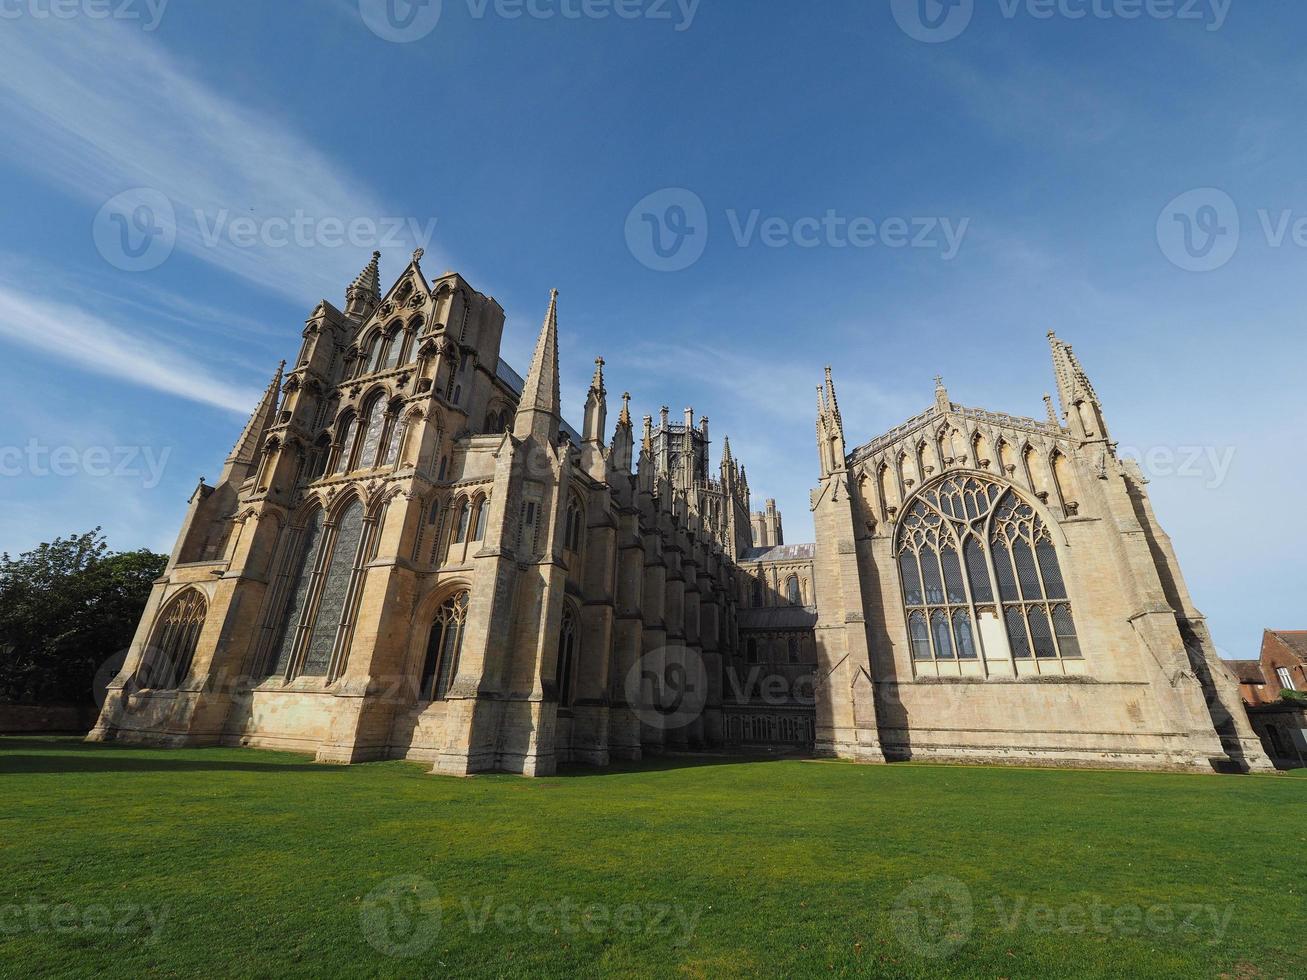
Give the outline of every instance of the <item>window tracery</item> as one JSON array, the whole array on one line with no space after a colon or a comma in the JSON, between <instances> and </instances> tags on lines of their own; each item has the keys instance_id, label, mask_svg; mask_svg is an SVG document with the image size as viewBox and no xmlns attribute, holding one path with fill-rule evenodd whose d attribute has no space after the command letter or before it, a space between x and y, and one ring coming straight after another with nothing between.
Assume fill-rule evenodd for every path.
<instances>
[{"instance_id":1,"label":"window tracery","mask_svg":"<svg viewBox=\"0 0 1307 980\"><path fill-rule=\"evenodd\" d=\"M1040 516L1009 487L977 476L951 477L921 494L912 504L899 526L897 549L911 658L916 661L976 660L980 656L981 614L1001 619L1014 659L1081 659L1069 598L1051 533Z\"/></svg>"}]
</instances>

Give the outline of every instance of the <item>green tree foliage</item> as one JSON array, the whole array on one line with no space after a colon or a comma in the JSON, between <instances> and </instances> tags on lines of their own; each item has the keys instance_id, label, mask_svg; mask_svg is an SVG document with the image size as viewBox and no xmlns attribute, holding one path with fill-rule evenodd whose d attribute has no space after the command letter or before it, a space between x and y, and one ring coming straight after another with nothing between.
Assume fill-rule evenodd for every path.
<instances>
[{"instance_id":1,"label":"green tree foliage","mask_svg":"<svg viewBox=\"0 0 1307 980\"><path fill-rule=\"evenodd\" d=\"M89 703L92 699L92 681L100 667L129 646L153 582L163 573L168 557L148 551L111 552L98 526L93 531L54 540L12 559L7 552L0 556L0 699L30 703Z\"/></svg>"}]
</instances>

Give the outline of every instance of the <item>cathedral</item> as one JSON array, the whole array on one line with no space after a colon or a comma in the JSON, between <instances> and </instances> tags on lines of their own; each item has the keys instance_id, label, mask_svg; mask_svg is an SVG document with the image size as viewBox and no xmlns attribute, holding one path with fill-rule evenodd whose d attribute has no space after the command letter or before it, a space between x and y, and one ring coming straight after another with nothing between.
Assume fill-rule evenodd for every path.
<instances>
[{"instance_id":1,"label":"cathedral","mask_svg":"<svg viewBox=\"0 0 1307 980\"><path fill-rule=\"evenodd\" d=\"M342 309L323 299L308 318L297 360L277 371L214 482L197 485L172 552L90 738L153 745L243 745L305 752L332 764L406 757L447 775L497 770L546 776L561 763L601 766L667 751L779 751L873 762L915 759L1039 765L1222 771L1270 770L1152 509L1140 468L1117 456L1099 398L1071 347L1049 333L1060 413L1046 395L1047 419L1018 417L954 404L939 379L927 410L863 444L849 447L830 369L817 387L813 544L787 544L775 500L754 511L747 472L724 438L714 468L708 418L668 410L636 420L624 394L611 427L603 360L597 358L577 429L564 420L559 382L558 293L552 294L525 379L500 357L504 310L454 272L428 281L418 252L383 294L377 254L347 289Z\"/></svg>"}]
</instances>

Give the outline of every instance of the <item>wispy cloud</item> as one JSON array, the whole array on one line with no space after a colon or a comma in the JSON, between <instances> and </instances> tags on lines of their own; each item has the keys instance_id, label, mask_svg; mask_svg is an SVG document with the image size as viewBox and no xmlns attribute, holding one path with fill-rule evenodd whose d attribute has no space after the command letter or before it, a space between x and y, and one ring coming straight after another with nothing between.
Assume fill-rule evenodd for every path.
<instances>
[{"instance_id":1,"label":"wispy cloud","mask_svg":"<svg viewBox=\"0 0 1307 980\"><path fill-rule=\"evenodd\" d=\"M212 374L204 366L184 356L151 343L81 308L28 295L0 282L0 338L62 357L90 371L199 403L216 406L237 413L248 413L260 395L256 390L242 388Z\"/></svg>"},{"instance_id":2,"label":"wispy cloud","mask_svg":"<svg viewBox=\"0 0 1307 980\"><path fill-rule=\"evenodd\" d=\"M97 207L127 189L149 186L170 199L177 213L177 247L204 261L303 304L321 296L336 296L362 263L358 243L301 245L260 241L238 246L226 232L231 220L294 221L299 214L314 222L373 222L383 250L395 248L397 258L414 245L412 231L428 223L430 216L395 215L366 184L349 174L298 133L294 122L232 101L192 74L170 56L157 37L107 20L80 17L61 22L24 18L8 21L0 35L0 117L7 135L3 151L45 179ZM412 218L387 240L382 218ZM316 240L326 227L317 223L312 234L297 237Z\"/></svg>"}]
</instances>

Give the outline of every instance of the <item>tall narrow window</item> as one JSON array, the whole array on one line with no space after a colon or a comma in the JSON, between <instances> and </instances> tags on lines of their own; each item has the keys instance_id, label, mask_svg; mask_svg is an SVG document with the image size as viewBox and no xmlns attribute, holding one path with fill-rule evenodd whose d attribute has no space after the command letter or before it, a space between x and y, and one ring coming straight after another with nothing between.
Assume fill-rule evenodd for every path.
<instances>
[{"instance_id":1,"label":"tall narrow window","mask_svg":"<svg viewBox=\"0 0 1307 980\"><path fill-rule=\"evenodd\" d=\"M456 675L466 621L470 594L463 590L446 600L437 611L431 629L420 684L419 699L429 701L444 700Z\"/></svg>"},{"instance_id":2,"label":"tall narrow window","mask_svg":"<svg viewBox=\"0 0 1307 980\"><path fill-rule=\"evenodd\" d=\"M475 542L483 541L484 537L489 503L488 498L482 497L476 502L475 512L472 522L472 533L471 540Z\"/></svg>"},{"instance_id":3,"label":"tall narrow window","mask_svg":"<svg viewBox=\"0 0 1307 980\"><path fill-rule=\"evenodd\" d=\"M897 539L897 554L912 660L974 660L981 655L977 624L983 612L1002 620L1013 656L1019 659L1068 660L1082 656L1053 538L1039 515L1010 488L982 477L948 477L916 497L900 524Z\"/></svg>"},{"instance_id":4,"label":"tall narrow window","mask_svg":"<svg viewBox=\"0 0 1307 980\"><path fill-rule=\"evenodd\" d=\"M574 662L576 654L577 634L575 620L570 607L565 607L561 627L556 670L556 681L559 707L570 707L573 699L574 669Z\"/></svg>"},{"instance_id":5,"label":"tall narrow window","mask_svg":"<svg viewBox=\"0 0 1307 980\"><path fill-rule=\"evenodd\" d=\"M800 605L802 601L799 579L793 575L788 578L786 586L787 602L792 605Z\"/></svg>"},{"instance_id":6,"label":"tall narrow window","mask_svg":"<svg viewBox=\"0 0 1307 980\"><path fill-rule=\"evenodd\" d=\"M378 465L377 456L381 441L382 431L386 422L386 407L383 395L379 394L370 401L363 414L360 429L363 433L361 447L356 454L356 459L350 466L351 470Z\"/></svg>"},{"instance_id":7,"label":"tall narrow window","mask_svg":"<svg viewBox=\"0 0 1307 980\"><path fill-rule=\"evenodd\" d=\"M470 514L470 504L467 498L462 498L459 504L455 526L454 543L461 543L466 542L468 533Z\"/></svg>"},{"instance_id":8,"label":"tall narrow window","mask_svg":"<svg viewBox=\"0 0 1307 980\"><path fill-rule=\"evenodd\" d=\"M203 595L195 589L187 589L170 601L159 619L149 646L146 651L138 681L143 687L167 690L176 689L189 674L207 610L207 603Z\"/></svg>"},{"instance_id":9,"label":"tall narrow window","mask_svg":"<svg viewBox=\"0 0 1307 980\"><path fill-rule=\"evenodd\" d=\"M307 676L322 676L327 674L344 614L354 567L364 528L362 503L356 500L347 507L338 520L330 555L319 573L321 579L317 611L309 630L307 645L300 673Z\"/></svg>"},{"instance_id":10,"label":"tall narrow window","mask_svg":"<svg viewBox=\"0 0 1307 980\"><path fill-rule=\"evenodd\" d=\"M299 534L298 551L286 557L289 562L285 593L285 606L280 615L280 627L266 663L270 673L285 675L288 671L300 624L307 601L312 578L311 573L316 561L324 523L323 511L316 508Z\"/></svg>"}]
</instances>

